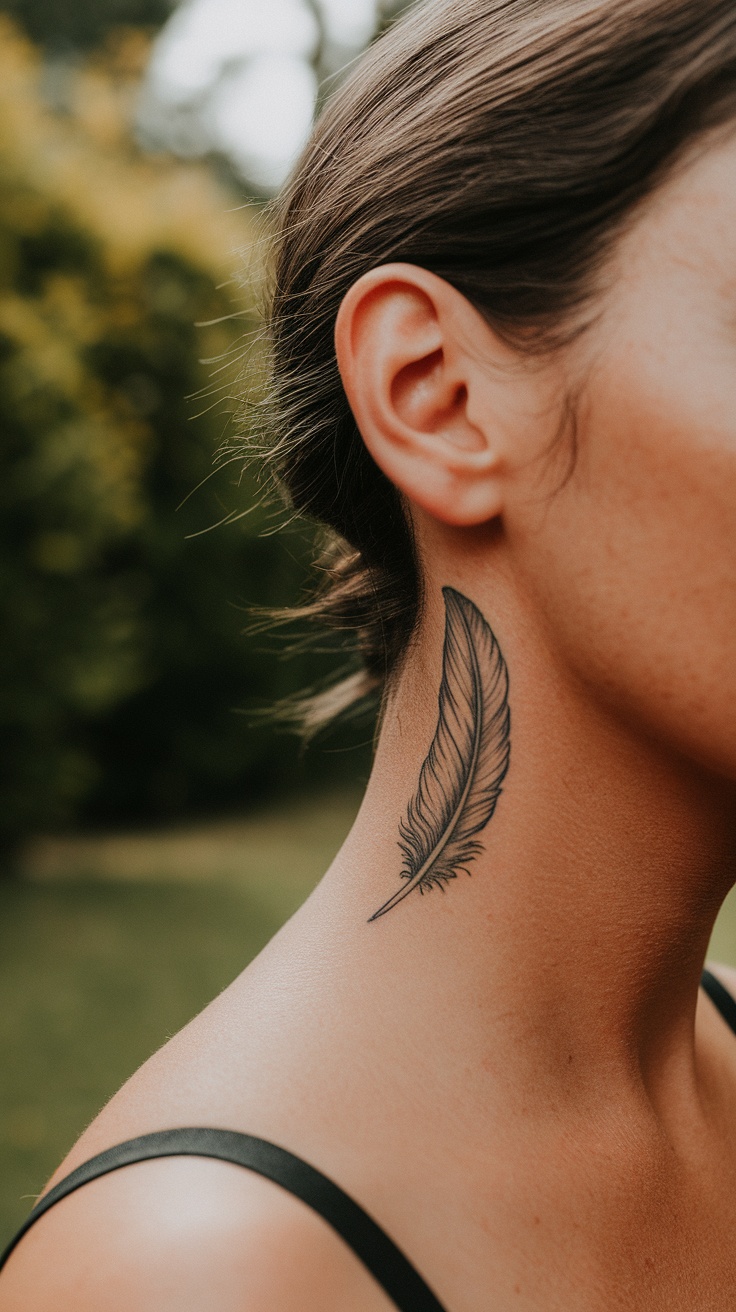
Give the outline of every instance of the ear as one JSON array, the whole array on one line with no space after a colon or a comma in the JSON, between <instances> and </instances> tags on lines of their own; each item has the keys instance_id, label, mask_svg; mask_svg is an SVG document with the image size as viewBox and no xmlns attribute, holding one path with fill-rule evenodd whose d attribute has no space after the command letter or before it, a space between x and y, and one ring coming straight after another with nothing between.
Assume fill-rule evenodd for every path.
<instances>
[{"instance_id":1,"label":"ear","mask_svg":"<svg viewBox=\"0 0 736 1312\"><path fill-rule=\"evenodd\" d=\"M499 515L503 507L503 476L508 435L501 393L511 354L465 297L444 280L416 266L394 263L374 269L357 281L346 295L337 318L335 338L338 363L346 393L365 444L378 465L408 500L450 526L469 526L484 523ZM493 369L494 361L505 366L501 372Z\"/></svg>"}]
</instances>

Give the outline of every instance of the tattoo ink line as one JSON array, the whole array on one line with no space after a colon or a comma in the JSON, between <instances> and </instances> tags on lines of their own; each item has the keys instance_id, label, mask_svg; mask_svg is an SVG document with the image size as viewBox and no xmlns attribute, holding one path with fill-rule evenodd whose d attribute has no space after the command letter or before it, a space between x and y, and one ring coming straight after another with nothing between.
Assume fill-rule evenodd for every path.
<instances>
[{"instance_id":1,"label":"tattoo ink line","mask_svg":"<svg viewBox=\"0 0 736 1312\"><path fill-rule=\"evenodd\" d=\"M484 848L476 838L492 817L510 763L510 718L507 668L495 636L477 607L460 593L446 586L443 590L446 618L438 723L433 742L421 769L418 788L401 823L399 846L403 856L402 887L369 918L369 923L384 915L417 888L422 895L434 886L442 888L461 871L469 874L468 865Z\"/></svg>"}]
</instances>

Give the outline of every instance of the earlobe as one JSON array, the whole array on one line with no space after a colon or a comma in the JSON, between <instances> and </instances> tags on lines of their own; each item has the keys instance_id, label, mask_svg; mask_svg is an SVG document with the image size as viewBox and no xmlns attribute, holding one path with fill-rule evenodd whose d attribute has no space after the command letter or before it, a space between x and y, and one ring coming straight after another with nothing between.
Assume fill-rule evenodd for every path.
<instances>
[{"instance_id":1,"label":"earlobe","mask_svg":"<svg viewBox=\"0 0 736 1312\"><path fill-rule=\"evenodd\" d=\"M424 269L396 264L372 270L351 288L340 307L335 336L337 357L346 393L366 446L377 464L408 500L441 521L456 526L475 526L496 517L502 509L500 473L502 454L494 432L493 417L478 394L488 382L477 355L477 312L453 287Z\"/></svg>"}]
</instances>

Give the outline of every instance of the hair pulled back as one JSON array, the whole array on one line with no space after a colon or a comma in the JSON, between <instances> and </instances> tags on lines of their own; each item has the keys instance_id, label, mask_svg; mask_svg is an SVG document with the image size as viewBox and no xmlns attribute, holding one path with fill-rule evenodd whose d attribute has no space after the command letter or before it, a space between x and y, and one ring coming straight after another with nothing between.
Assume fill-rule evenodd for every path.
<instances>
[{"instance_id":1,"label":"hair pulled back","mask_svg":"<svg viewBox=\"0 0 736 1312\"><path fill-rule=\"evenodd\" d=\"M397 491L368 456L346 399L336 363L333 335L339 304L354 280L384 262L405 261L425 267L456 287L508 341L526 351L553 350L580 328L611 246L626 220L695 138L736 115L736 7L731 0L425 0L378 40L327 106L277 207L276 255L270 324L277 433L265 459L294 508L327 525L334 535L328 586L305 611L357 632L364 675L313 703L305 718L313 725L395 672L418 621L422 584L408 515Z\"/></svg>"}]
</instances>

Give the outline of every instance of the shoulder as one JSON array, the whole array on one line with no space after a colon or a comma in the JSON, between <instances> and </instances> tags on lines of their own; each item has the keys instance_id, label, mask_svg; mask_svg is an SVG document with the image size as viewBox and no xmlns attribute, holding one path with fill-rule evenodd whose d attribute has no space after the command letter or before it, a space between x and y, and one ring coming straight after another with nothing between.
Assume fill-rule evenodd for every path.
<instances>
[{"instance_id":1,"label":"shoulder","mask_svg":"<svg viewBox=\"0 0 736 1312\"><path fill-rule=\"evenodd\" d=\"M269 1181L228 1163L192 1158L168 1158L136 1164L89 1183L48 1211L22 1240L0 1278L0 1312L118 1312L168 1312L185 1306L189 1312L334 1312L349 1307L357 1312L379 1312L390 1304L354 1256L320 1217Z\"/></svg>"}]
</instances>

